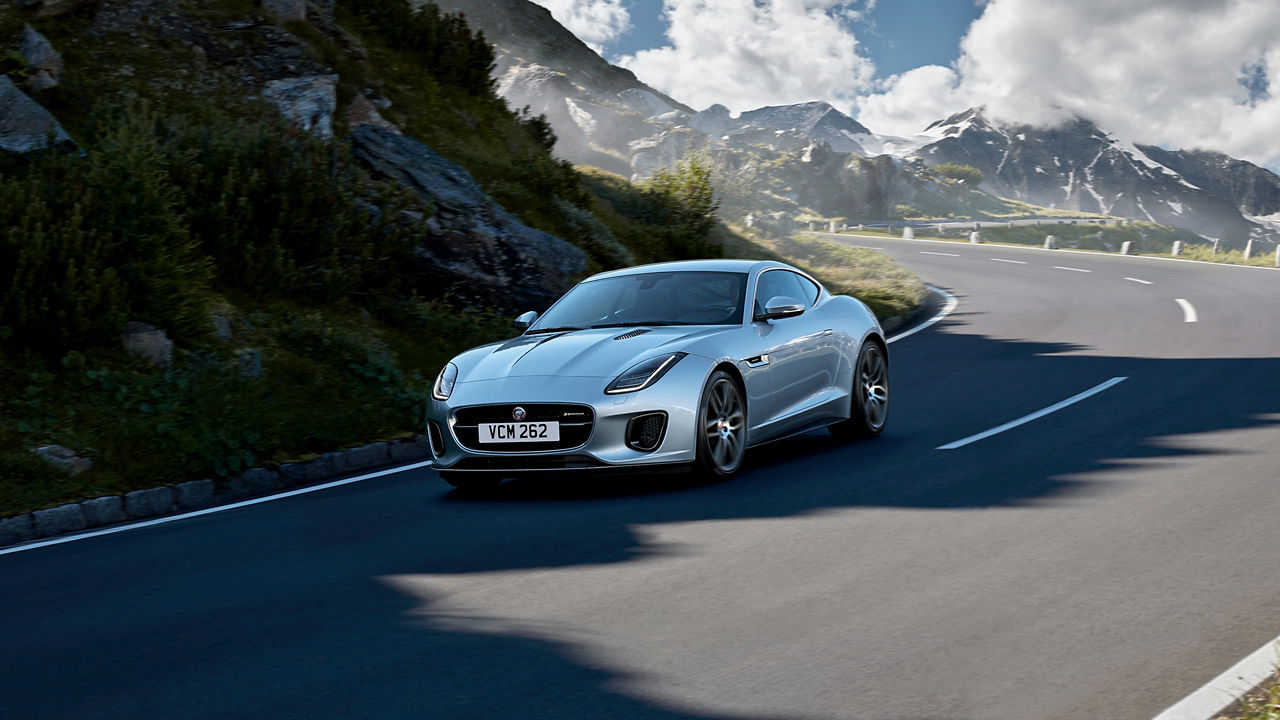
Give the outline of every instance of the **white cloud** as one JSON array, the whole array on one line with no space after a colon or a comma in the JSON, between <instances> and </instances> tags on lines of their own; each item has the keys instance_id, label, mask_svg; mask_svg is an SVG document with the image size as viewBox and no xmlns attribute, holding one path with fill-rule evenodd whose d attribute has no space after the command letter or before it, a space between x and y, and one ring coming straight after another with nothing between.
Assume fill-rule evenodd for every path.
<instances>
[{"instance_id":1,"label":"white cloud","mask_svg":"<svg viewBox=\"0 0 1280 720\"><path fill-rule=\"evenodd\" d=\"M877 132L904 134L919 132L929 116L922 109L954 100L957 105L932 115L935 119L968 105L983 105L998 119L1047 125L1078 114L1127 140L1178 147L1213 149L1273 167L1280 167L1280 84L1280 11L1274 0L1081 0L1051 4L1038 0L990 0L961 43L961 56L952 68L920 68L885 80L874 93L858 99L859 119ZM1268 94L1258 91L1271 82Z\"/></svg>"},{"instance_id":2,"label":"white cloud","mask_svg":"<svg viewBox=\"0 0 1280 720\"><path fill-rule=\"evenodd\" d=\"M630 14L621 0L538 0L538 3L550 11L554 19L598 53L602 53L605 45L628 31L631 26Z\"/></svg>"},{"instance_id":3,"label":"white cloud","mask_svg":"<svg viewBox=\"0 0 1280 720\"><path fill-rule=\"evenodd\" d=\"M718 102L737 112L768 105L824 100L847 110L857 95L872 89L874 65L856 52L858 44L849 24L859 15L846 0L664 0L664 13L670 24L666 45L622 58L618 62L652 85L699 110Z\"/></svg>"}]
</instances>

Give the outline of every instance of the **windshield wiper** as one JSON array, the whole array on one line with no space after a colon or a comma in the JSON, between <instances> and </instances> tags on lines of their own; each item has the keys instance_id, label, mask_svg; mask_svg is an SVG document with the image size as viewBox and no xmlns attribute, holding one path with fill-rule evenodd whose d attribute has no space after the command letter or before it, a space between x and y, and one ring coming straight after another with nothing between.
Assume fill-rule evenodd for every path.
<instances>
[{"instance_id":1,"label":"windshield wiper","mask_svg":"<svg viewBox=\"0 0 1280 720\"><path fill-rule=\"evenodd\" d=\"M573 326L560 326L562 327L539 328L526 331L526 335L541 334L556 332L564 332L588 329L583 327Z\"/></svg>"}]
</instances>

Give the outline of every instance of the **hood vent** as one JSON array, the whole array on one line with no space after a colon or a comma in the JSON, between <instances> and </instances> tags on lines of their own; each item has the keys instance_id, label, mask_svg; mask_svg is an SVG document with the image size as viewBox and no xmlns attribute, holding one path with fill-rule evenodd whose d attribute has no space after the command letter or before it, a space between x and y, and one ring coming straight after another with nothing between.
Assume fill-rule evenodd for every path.
<instances>
[{"instance_id":1,"label":"hood vent","mask_svg":"<svg viewBox=\"0 0 1280 720\"><path fill-rule=\"evenodd\" d=\"M614 340L624 340L634 338L649 332L651 332L651 328L640 328L615 337Z\"/></svg>"}]
</instances>

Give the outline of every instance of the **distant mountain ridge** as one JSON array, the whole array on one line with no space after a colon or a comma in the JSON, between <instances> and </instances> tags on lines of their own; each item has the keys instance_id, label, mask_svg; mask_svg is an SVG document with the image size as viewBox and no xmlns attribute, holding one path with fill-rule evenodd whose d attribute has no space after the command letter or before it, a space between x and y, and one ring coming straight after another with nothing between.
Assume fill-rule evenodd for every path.
<instances>
[{"instance_id":1,"label":"distant mountain ridge","mask_svg":"<svg viewBox=\"0 0 1280 720\"><path fill-rule=\"evenodd\" d=\"M757 108L736 116L718 103L699 112L644 83L628 70L611 65L557 22L546 9L527 0L441 0L441 9L462 13L496 45L498 91L512 106L547 116L558 136L557 153L570 160L641 180L695 152L709 158L724 182L743 182L755 189L740 196L736 209L781 214L891 219L903 207L944 190L925 167L947 162L970 164L984 172L982 188L998 196L1056 209L1109 214L1182 227L1240 248L1248 239L1280 236L1280 177L1253 164L1213 152L1173 150L1122 142L1083 118L1049 129L989 122L980 109L967 110L932 124L919 136L904 138L879 135L827 103L819 101Z\"/></svg>"},{"instance_id":2,"label":"distant mountain ridge","mask_svg":"<svg viewBox=\"0 0 1280 720\"><path fill-rule=\"evenodd\" d=\"M930 165L947 162L969 164L984 172L983 186L996 194L1048 207L1103 213L1181 227L1241 247L1250 237L1261 238L1280 229L1280 177L1251 163L1213 152L1172 150L1122 142L1081 117L1049 130L1023 124L991 123L979 109L971 109L930 125L924 133L939 138L917 151Z\"/></svg>"}]
</instances>

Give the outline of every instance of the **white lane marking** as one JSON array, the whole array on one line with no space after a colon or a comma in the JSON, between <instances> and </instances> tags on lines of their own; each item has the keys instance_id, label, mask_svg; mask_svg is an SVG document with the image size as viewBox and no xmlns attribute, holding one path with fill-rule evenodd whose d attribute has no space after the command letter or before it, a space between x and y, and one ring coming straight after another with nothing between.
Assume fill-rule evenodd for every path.
<instances>
[{"instance_id":1,"label":"white lane marking","mask_svg":"<svg viewBox=\"0 0 1280 720\"><path fill-rule=\"evenodd\" d=\"M959 257L959 254L951 253L936 252L924 251L920 251L920 254L933 255L938 256Z\"/></svg>"},{"instance_id":2,"label":"white lane marking","mask_svg":"<svg viewBox=\"0 0 1280 720\"><path fill-rule=\"evenodd\" d=\"M216 513L354 483L398 472L424 467L431 465L431 461L421 461L358 476L293 490L273 495L205 509L123 525L110 527L69 536L58 537L0 550L0 555L25 551L105 535Z\"/></svg>"},{"instance_id":3,"label":"white lane marking","mask_svg":"<svg viewBox=\"0 0 1280 720\"><path fill-rule=\"evenodd\" d=\"M946 303L940 311L927 321L911 329L893 336L887 339L885 343L892 343L916 333L929 327L943 319L953 311L958 304L958 300L952 295L944 290L930 285L925 285L927 289L942 296L946 299Z\"/></svg>"},{"instance_id":4,"label":"white lane marking","mask_svg":"<svg viewBox=\"0 0 1280 720\"><path fill-rule=\"evenodd\" d=\"M1184 322L1189 323L1194 323L1198 321L1198 316L1195 309L1188 300L1177 298L1176 301L1181 307L1184 313Z\"/></svg>"},{"instance_id":5,"label":"white lane marking","mask_svg":"<svg viewBox=\"0 0 1280 720\"><path fill-rule=\"evenodd\" d=\"M1054 266L1054 269L1077 272L1086 273L1092 272L1091 270L1062 266Z\"/></svg>"},{"instance_id":6,"label":"white lane marking","mask_svg":"<svg viewBox=\"0 0 1280 720\"><path fill-rule=\"evenodd\" d=\"M1026 261L1021 261L999 258L990 258L990 260L997 262L1007 263L1014 264L1019 264L1024 265L1029 263Z\"/></svg>"},{"instance_id":7,"label":"white lane marking","mask_svg":"<svg viewBox=\"0 0 1280 720\"><path fill-rule=\"evenodd\" d=\"M1209 720L1268 677L1280 663L1280 636L1266 644L1208 683L1158 715L1152 720Z\"/></svg>"},{"instance_id":8,"label":"white lane marking","mask_svg":"<svg viewBox=\"0 0 1280 720\"><path fill-rule=\"evenodd\" d=\"M882 247L877 247L860 245L846 244L849 247L864 249L875 250L881 251L885 249Z\"/></svg>"},{"instance_id":9,"label":"white lane marking","mask_svg":"<svg viewBox=\"0 0 1280 720\"><path fill-rule=\"evenodd\" d=\"M1152 285L1152 282L1132 277L1126 277L1123 279L1130 281L1146 285Z\"/></svg>"},{"instance_id":10,"label":"white lane marking","mask_svg":"<svg viewBox=\"0 0 1280 720\"><path fill-rule=\"evenodd\" d=\"M1100 393L1127 379L1127 377L1115 377L1091 389L1071 397L1054 405L978 434L935 448L939 450L947 450L956 449L989 437L1040 418Z\"/></svg>"}]
</instances>

